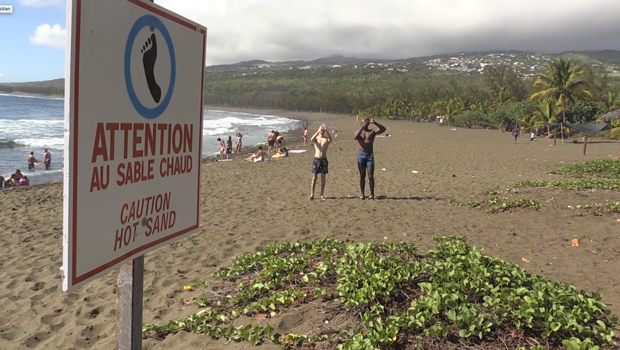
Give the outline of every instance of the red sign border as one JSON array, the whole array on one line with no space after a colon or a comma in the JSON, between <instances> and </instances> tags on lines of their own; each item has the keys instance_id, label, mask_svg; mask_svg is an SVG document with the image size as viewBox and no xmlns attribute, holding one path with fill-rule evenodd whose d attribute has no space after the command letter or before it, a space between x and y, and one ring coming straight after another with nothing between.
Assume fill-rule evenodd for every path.
<instances>
[{"instance_id":1,"label":"red sign border","mask_svg":"<svg viewBox=\"0 0 620 350\"><path fill-rule=\"evenodd\" d=\"M68 286L70 288L115 265L135 254L170 240L194 230L197 230L200 226L197 221L195 225L147 244L139 247L111 261L80 276L77 276L77 209L78 147L76 147L78 140L79 88L80 45L81 23L81 5L83 0L77 0L76 10L75 67L73 72L74 78L74 86L73 117L74 121L73 142L72 187L72 224L71 231L72 242L71 246L72 254L71 261L71 279ZM199 147L199 152L202 153L202 133L204 113L204 77L206 49L206 33L205 29L201 28L199 33L203 34L203 45L200 112ZM196 26L148 4L139 0L126 0L153 13L191 29L196 30ZM199 164L198 169L197 212L197 218L200 218L200 190L201 168Z\"/></svg>"}]
</instances>

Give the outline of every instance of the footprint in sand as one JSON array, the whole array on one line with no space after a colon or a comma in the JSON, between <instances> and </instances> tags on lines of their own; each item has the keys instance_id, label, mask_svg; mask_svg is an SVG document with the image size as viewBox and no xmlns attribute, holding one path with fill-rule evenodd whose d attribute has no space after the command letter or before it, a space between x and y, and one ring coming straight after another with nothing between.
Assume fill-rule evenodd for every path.
<instances>
[{"instance_id":1,"label":"footprint in sand","mask_svg":"<svg viewBox=\"0 0 620 350\"><path fill-rule=\"evenodd\" d=\"M153 99L156 103L159 103L161 96L161 89L155 80L154 73L154 68L157 57L157 46L156 37L153 32L150 37L146 40L142 48L141 53L143 53L143 65L147 82L148 87L151 95Z\"/></svg>"}]
</instances>

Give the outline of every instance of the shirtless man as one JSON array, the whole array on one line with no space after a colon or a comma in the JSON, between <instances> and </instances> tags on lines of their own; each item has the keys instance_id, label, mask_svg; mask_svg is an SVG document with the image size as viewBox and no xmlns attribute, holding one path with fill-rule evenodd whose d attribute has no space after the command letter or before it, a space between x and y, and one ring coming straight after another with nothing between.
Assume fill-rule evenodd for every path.
<instances>
[{"instance_id":1,"label":"shirtless man","mask_svg":"<svg viewBox=\"0 0 620 350\"><path fill-rule=\"evenodd\" d=\"M308 142L308 124L306 123L304 123L303 128L303 146L305 146L309 145Z\"/></svg>"},{"instance_id":2,"label":"shirtless man","mask_svg":"<svg viewBox=\"0 0 620 350\"><path fill-rule=\"evenodd\" d=\"M374 121L374 116L369 118L365 118L361 123L361 128L354 134L354 139L358 141L359 146L358 155L358 167L360 178L360 186L361 194L360 199L365 200L365 181L366 173L367 171L370 187L370 195L368 199L375 199L374 186L375 185L374 178L374 159L373 146L376 135L381 134L386 131L385 127ZM368 128L371 123L377 126L379 128Z\"/></svg>"},{"instance_id":3,"label":"shirtless man","mask_svg":"<svg viewBox=\"0 0 620 350\"><path fill-rule=\"evenodd\" d=\"M276 135L275 131L272 130L268 135L267 138L268 148L268 152L271 153L275 148Z\"/></svg>"},{"instance_id":4,"label":"shirtless man","mask_svg":"<svg viewBox=\"0 0 620 350\"><path fill-rule=\"evenodd\" d=\"M242 133L238 133L237 132L236 137L237 135L236 142L235 154L239 154L241 150L242 144L242 138L243 134Z\"/></svg>"},{"instance_id":5,"label":"shirtless man","mask_svg":"<svg viewBox=\"0 0 620 350\"><path fill-rule=\"evenodd\" d=\"M326 125L322 124L311 138L311 140L315 147L315 156L313 162L312 168L311 193L309 197L311 201L314 197L314 192L317 178L317 174L321 174L321 187L320 196L321 200L325 200L324 194L325 182L325 178L328 171L327 149L332 140L332 138L327 129Z\"/></svg>"},{"instance_id":6,"label":"shirtless man","mask_svg":"<svg viewBox=\"0 0 620 350\"><path fill-rule=\"evenodd\" d=\"M36 163L38 162L34 156L34 152L30 152L30 153L27 160L28 164L28 169L30 170L34 170L35 168Z\"/></svg>"},{"instance_id":7,"label":"shirtless man","mask_svg":"<svg viewBox=\"0 0 620 350\"><path fill-rule=\"evenodd\" d=\"M45 166L45 170L49 170L51 166L51 156L50 151L49 153L47 149L44 149L43 157L44 157L43 161Z\"/></svg>"}]
</instances>

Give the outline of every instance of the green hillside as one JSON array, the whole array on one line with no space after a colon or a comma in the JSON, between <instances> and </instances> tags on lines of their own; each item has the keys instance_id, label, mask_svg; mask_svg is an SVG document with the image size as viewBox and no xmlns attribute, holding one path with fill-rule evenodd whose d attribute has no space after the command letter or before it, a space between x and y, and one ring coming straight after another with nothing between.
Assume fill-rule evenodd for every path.
<instances>
[{"instance_id":1,"label":"green hillside","mask_svg":"<svg viewBox=\"0 0 620 350\"><path fill-rule=\"evenodd\" d=\"M30 82L16 83L4 83L0 84L0 92L7 93L11 93L20 92L30 94L53 95L64 95L64 79L60 78L62 79L57 79L45 81Z\"/></svg>"},{"instance_id":2,"label":"green hillside","mask_svg":"<svg viewBox=\"0 0 620 350\"><path fill-rule=\"evenodd\" d=\"M588 66L587 76L595 85L591 88L600 101L608 91L618 92L620 85L620 74L614 72L620 62L620 51L605 50L548 54L518 51L457 53L393 60L384 60L337 56L325 57L310 61L269 62L262 60L243 61L235 64L206 66L205 89L205 103L213 105L345 113L353 113L395 100L403 100L428 106L440 100L447 101L460 98L463 104L468 105L477 101L487 101L492 105L494 100L526 101L533 91L532 85L537 73L544 71L545 64L553 61L562 56L569 56ZM19 92L48 95L62 95L64 91L64 79L50 81L0 84L0 92Z\"/></svg>"}]
</instances>

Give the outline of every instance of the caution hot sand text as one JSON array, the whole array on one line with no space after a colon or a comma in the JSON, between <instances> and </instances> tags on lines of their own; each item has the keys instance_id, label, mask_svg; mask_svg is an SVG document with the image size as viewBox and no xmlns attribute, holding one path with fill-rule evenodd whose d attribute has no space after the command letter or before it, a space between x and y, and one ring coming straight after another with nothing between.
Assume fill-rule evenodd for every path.
<instances>
[{"instance_id":1,"label":"caution hot sand text","mask_svg":"<svg viewBox=\"0 0 620 350\"><path fill-rule=\"evenodd\" d=\"M93 145L91 163L93 164L90 185L90 192L105 190L111 185L120 187L135 183L147 181L157 178L166 178L191 172L195 161L192 156L194 135L194 124L140 123L113 123L97 123Z\"/></svg>"},{"instance_id":2,"label":"caution hot sand text","mask_svg":"<svg viewBox=\"0 0 620 350\"><path fill-rule=\"evenodd\" d=\"M114 234L114 252L132 244L136 239L140 235L154 239L157 233L173 228L176 222L176 211L170 209L172 193L169 192L150 196L129 202L123 204L120 209L120 223L119 227Z\"/></svg>"}]
</instances>

